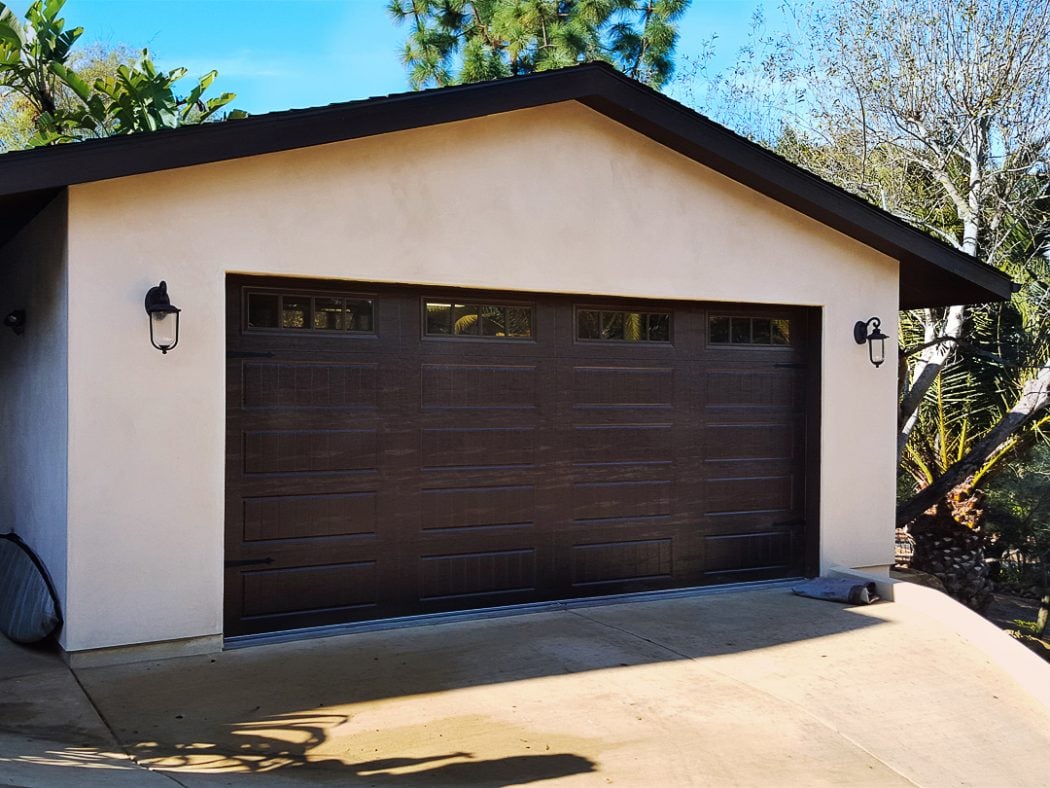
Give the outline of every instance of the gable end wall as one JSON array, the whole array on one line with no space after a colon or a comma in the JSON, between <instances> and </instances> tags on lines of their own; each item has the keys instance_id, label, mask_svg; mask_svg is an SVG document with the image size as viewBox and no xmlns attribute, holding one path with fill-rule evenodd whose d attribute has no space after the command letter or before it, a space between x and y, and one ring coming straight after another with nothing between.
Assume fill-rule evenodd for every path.
<instances>
[{"instance_id":1,"label":"gable end wall","mask_svg":"<svg viewBox=\"0 0 1050 788\"><path fill-rule=\"evenodd\" d=\"M245 273L563 293L820 306L823 314L821 564L878 565L892 561L895 395L894 367L873 368L852 338L853 322L878 314L888 335L896 332L898 262L715 173L575 102L311 148L71 187L70 194L70 288L78 294L70 310L70 578L77 650L221 632L225 395L225 274ZM174 304L183 308L180 346L165 357L150 347L142 294L165 278Z\"/></svg>"}]
</instances>

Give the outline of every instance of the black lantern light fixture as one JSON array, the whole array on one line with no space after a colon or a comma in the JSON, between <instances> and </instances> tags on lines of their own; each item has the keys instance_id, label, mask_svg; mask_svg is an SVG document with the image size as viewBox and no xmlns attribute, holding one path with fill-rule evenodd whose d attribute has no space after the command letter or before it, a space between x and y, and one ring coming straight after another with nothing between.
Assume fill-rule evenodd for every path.
<instances>
[{"instance_id":1,"label":"black lantern light fixture","mask_svg":"<svg viewBox=\"0 0 1050 788\"><path fill-rule=\"evenodd\" d=\"M179 343L179 314L181 310L171 304L167 291L166 281L161 281L158 285L151 288L147 291L145 298L145 309L150 319L150 339L153 346L165 354Z\"/></svg>"},{"instance_id":2,"label":"black lantern light fixture","mask_svg":"<svg viewBox=\"0 0 1050 788\"><path fill-rule=\"evenodd\" d=\"M877 368L885 361L885 340L889 337L880 331L881 320L875 316L866 321L857 321L854 327L854 338L857 343L862 345L867 341L869 352L869 358L872 364Z\"/></svg>"}]
</instances>

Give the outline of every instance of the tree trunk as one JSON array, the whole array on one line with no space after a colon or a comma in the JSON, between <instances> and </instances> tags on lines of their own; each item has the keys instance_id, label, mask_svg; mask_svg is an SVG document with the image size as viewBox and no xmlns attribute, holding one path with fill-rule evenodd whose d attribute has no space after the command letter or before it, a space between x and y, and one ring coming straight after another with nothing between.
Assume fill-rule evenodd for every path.
<instances>
[{"instance_id":1,"label":"tree trunk","mask_svg":"<svg viewBox=\"0 0 1050 788\"><path fill-rule=\"evenodd\" d=\"M1043 586L1039 609L1036 620L1036 636L1042 639L1046 639L1048 634L1048 624L1050 624L1050 567L1047 562L1050 556L1044 554L1043 559L1042 586Z\"/></svg>"},{"instance_id":2,"label":"tree trunk","mask_svg":"<svg viewBox=\"0 0 1050 788\"><path fill-rule=\"evenodd\" d=\"M968 607L981 611L991 602L993 587L985 557L982 535L956 521L948 505L942 501L935 514L924 514L913 523L910 530L915 543L914 551L910 564L911 568L933 575L943 584L946 593Z\"/></svg>"},{"instance_id":3,"label":"tree trunk","mask_svg":"<svg viewBox=\"0 0 1050 788\"><path fill-rule=\"evenodd\" d=\"M956 342L944 341L930 346L922 351L912 370L910 385L905 388L901 395L898 408L898 428L897 457L899 462L917 418L920 405L956 346ZM928 343L939 337L962 338L966 312L965 306L953 306L948 309L943 328L939 328L931 310L927 310L924 331L924 342Z\"/></svg>"}]
</instances>

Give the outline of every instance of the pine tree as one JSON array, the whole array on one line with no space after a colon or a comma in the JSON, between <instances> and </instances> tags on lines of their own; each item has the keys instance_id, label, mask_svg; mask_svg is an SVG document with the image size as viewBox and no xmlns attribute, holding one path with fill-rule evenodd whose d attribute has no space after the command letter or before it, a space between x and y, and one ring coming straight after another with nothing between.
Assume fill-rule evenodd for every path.
<instances>
[{"instance_id":1,"label":"pine tree","mask_svg":"<svg viewBox=\"0 0 1050 788\"><path fill-rule=\"evenodd\" d=\"M629 75L658 89L669 80L673 70L673 55L678 36L676 23L691 0L390 0L388 11L397 23L409 23L411 28L402 56L413 88L475 82L559 68L583 62L606 61Z\"/></svg>"}]
</instances>

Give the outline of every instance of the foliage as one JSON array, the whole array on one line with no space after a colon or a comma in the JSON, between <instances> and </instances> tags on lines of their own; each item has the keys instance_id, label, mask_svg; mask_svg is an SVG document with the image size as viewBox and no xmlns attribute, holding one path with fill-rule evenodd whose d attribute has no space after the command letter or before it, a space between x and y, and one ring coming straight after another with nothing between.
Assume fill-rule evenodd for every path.
<instances>
[{"instance_id":1,"label":"foliage","mask_svg":"<svg viewBox=\"0 0 1050 788\"><path fill-rule=\"evenodd\" d=\"M0 152L27 148L37 132L35 120L39 113L29 99L14 90L0 88ZM106 47L96 44L85 47L78 47L70 53L68 63L85 83L92 84L98 79L115 74L119 65L133 65L136 53L124 47ZM60 82L56 87L55 102L60 112L68 112L75 109L79 101L73 91Z\"/></svg>"},{"instance_id":2,"label":"foliage","mask_svg":"<svg viewBox=\"0 0 1050 788\"><path fill-rule=\"evenodd\" d=\"M1018 553L1025 558L1050 563L1050 447L1042 444L1033 451L1027 463L1013 465L1005 472L998 475L988 486L988 519L1004 548Z\"/></svg>"},{"instance_id":3,"label":"foliage","mask_svg":"<svg viewBox=\"0 0 1050 788\"><path fill-rule=\"evenodd\" d=\"M0 2L0 118L7 122L4 147L46 145L88 138L148 131L202 122L224 109L235 96L230 92L206 99L203 95L218 75L214 70L200 78L184 97L175 93L175 84L186 75L186 69L158 70L145 49L135 61L123 50L99 51L84 58L73 50L84 29L78 27L67 30L65 20L60 16L65 0L37 0L28 7L23 25L6 5ZM244 113L235 110L227 113L226 118L242 117Z\"/></svg>"},{"instance_id":4,"label":"foliage","mask_svg":"<svg viewBox=\"0 0 1050 788\"><path fill-rule=\"evenodd\" d=\"M1041 589L1041 602L1036 622L1031 626L1031 634L1044 639L1050 627L1050 446L1042 445L1034 451L1028 463L1013 465L1008 473L1000 474L990 486L988 497L990 522L1003 549L1013 551L1020 557L1022 569L1034 565Z\"/></svg>"},{"instance_id":5,"label":"foliage","mask_svg":"<svg viewBox=\"0 0 1050 788\"><path fill-rule=\"evenodd\" d=\"M632 77L658 88L669 79L673 70L672 58L678 36L675 23L688 6L691 0L389 0L388 11L397 23L409 23L411 29L402 55L413 88L475 82L569 66L577 63L601 60L613 64Z\"/></svg>"}]
</instances>

